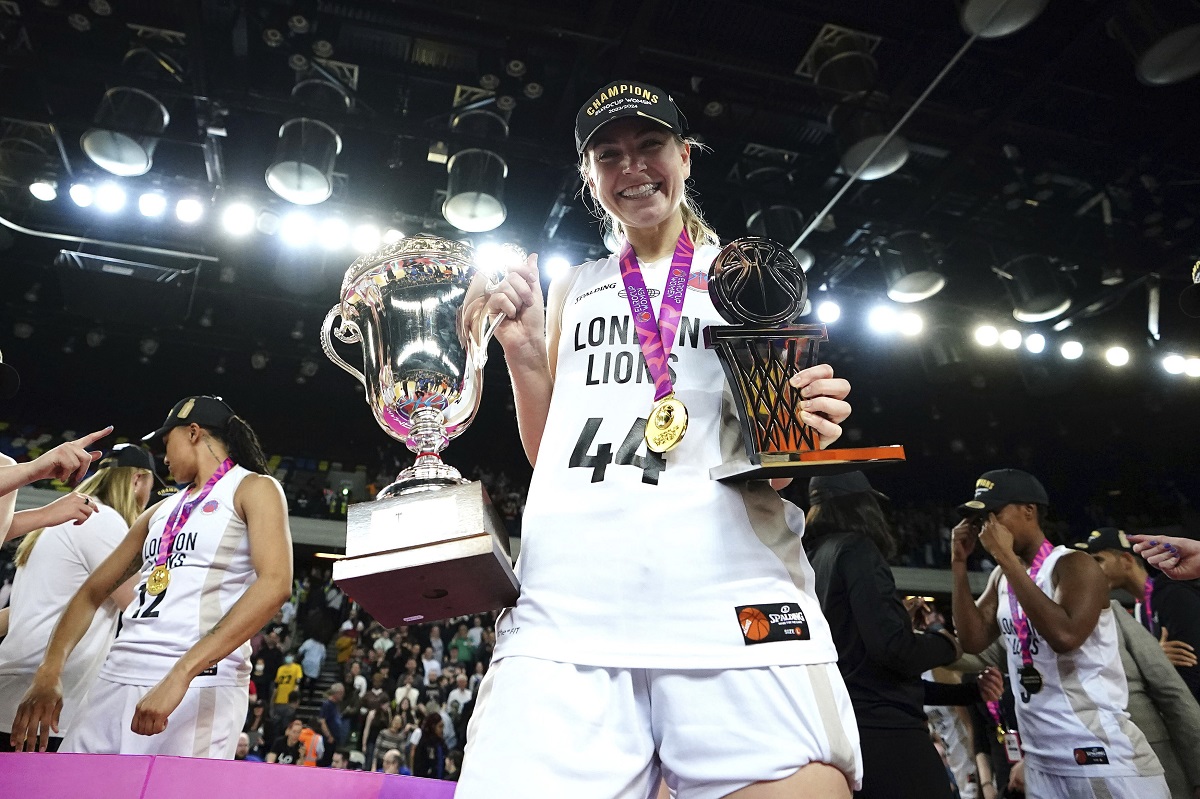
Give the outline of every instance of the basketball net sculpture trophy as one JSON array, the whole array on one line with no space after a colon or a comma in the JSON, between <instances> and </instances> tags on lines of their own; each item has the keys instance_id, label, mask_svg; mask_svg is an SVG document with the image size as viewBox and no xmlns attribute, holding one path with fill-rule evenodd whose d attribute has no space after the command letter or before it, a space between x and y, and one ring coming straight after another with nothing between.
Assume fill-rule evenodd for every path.
<instances>
[{"instance_id":1,"label":"basketball net sculpture trophy","mask_svg":"<svg viewBox=\"0 0 1200 799\"><path fill-rule=\"evenodd\" d=\"M788 325L804 308L807 292L807 280L799 263L788 249L767 238L747 237L732 241L721 250L709 270L709 295L718 312L732 326L710 326L704 330L705 347L716 350L737 405L745 454L710 470L711 478L725 482L784 477L805 477L860 469L866 466L902 462L905 457L902 445L821 450L816 432L800 420L800 392L789 385L788 380L799 371L815 364L819 342L828 340L825 325Z\"/></svg>"},{"instance_id":2,"label":"basketball net sculpture trophy","mask_svg":"<svg viewBox=\"0 0 1200 799\"><path fill-rule=\"evenodd\" d=\"M442 461L439 452L470 425L479 407L487 345L494 330L484 311L488 293L498 281L477 268L470 245L422 234L387 246L355 260L343 278L340 303L331 309L322 326L321 343L327 356L366 387L366 400L381 428L415 453L417 460L371 501L348 507L346 558L333 563L333 581L386 627L467 615L514 605L520 586L512 569L507 532L482 483L464 480L458 471ZM342 323L332 332L343 343L361 343L366 374L344 361L333 348L329 333L339 315ZM509 245L506 258L524 260L524 253Z\"/></svg>"}]
</instances>

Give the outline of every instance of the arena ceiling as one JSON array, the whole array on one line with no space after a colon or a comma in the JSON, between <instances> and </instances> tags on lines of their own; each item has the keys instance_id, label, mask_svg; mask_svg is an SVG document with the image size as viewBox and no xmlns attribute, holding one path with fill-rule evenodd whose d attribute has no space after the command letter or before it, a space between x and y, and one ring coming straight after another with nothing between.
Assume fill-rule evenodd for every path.
<instances>
[{"instance_id":1,"label":"arena ceiling","mask_svg":"<svg viewBox=\"0 0 1200 799\"><path fill-rule=\"evenodd\" d=\"M692 174L701 205L726 240L743 234L754 211L786 205L806 227L847 181L829 111L846 95L812 80L810 50L833 29L857 30L870 42L884 117L894 122L914 104L967 42L956 2L890 3L861 0L439 0L244 0L0 0L0 214L10 225L0 228L0 349L23 370L29 388L17 408L29 411L73 394L72 381L114 375L165 408L182 391L255 389L248 401L345 417L360 442L384 440L357 402L352 380L324 361L315 335L354 251L287 247L276 234L227 235L220 225L221 209L235 199L281 218L289 209L263 182L286 120L317 114L295 86L314 79L338 85L348 101L318 115L341 135L331 198L309 212L404 231L461 237L440 213L448 181L442 154L477 146L499 153L508 165L505 224L483 236L578 261L606 251L582 198L571 136L574 110L598 85L631 76L668 89L705 145ZM888 177L854 183L802 244L813 256L809 288L851 308L827 353L842 367L860 371L860 409L904 410L915 432L932 422L949 430L932 449L971 435L973 418L996 432L979 458L1004 452L1004 405L972 406L999 385L1024 400L1071 390L1058 365L990 361L968 346L939 373L936 341L965 338L979 321L1012 322L1012 303L995 271L1016 256L1038 254L1071 294L1071 332L1090 342L1123 341L1142 363L1145 381L1162 379L1146 364L1170 348L1200 356L1200 338L1175 303L1200 252L1199 78L1156 87L1139 81L1124 33L1128 1L1051 2L1032 24L1008 37L974 40L902 127L908 160ZM119 86L149 91L171 111L147 174L118 181L133 197L142 190L199 200L205 215L196 223L143 218L130 206L108 215L69 202L66 187L109 179L80 149L106 91ZM937 244L946 289L915 307L926 317L927 343L878 343L856 326L886 289L874 247L898 231L918 231ZM464 103L503 115L508 137L479 135L450 124ZM1200 381L1118 389L1168 410ZM1150 285L1161 285L1160 340L1148 329ZM57 182L59 198L40 202L27 190L33 179ZM1080 384L1111 391L1101 363ZM492 384L505 383L499 352L488 369ZM1181 0L1159 6L1179 13L1196 7ZM119 282L123 262L143 280ZM937 397L919 389L945 379Z\"/></svg>"}]
</instances>

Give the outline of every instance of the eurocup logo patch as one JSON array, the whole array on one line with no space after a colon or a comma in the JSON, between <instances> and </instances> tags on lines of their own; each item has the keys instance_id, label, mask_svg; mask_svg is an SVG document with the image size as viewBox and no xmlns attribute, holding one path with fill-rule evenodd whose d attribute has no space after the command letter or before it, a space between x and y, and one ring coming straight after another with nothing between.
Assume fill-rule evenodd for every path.
<instances>
[{"instance_id":1,"label":"eurocup logo patch","mask_svg":"<svg viewBox=\"0 0 1200 799\"><path fill-rule=\"evenodd\" d=\"M706 272L702 271L694 271L689 276L687 285L689 289L704 292L708 292L708 276Z\"/></svg>"},{"instance_id":2,"label":"eurocup logo patch","mask_svg":"<svg viewBox=\"0 0 1200 799\"><path fill-rule=\"evenodd\" d=\"M652 318L650 313L648 311L644 311L638 315L639 320L643 322L648 322Z\"/></svg>"},{"instance_id":3,"label":"eurocup logo patch","mask_svg":"<svg viewBox=\"0 0 1200 799\"><path fill-rule=\"evenodd\" d=\"M210 500L204 504L201 509L202 513L207 514L213 514L219 507L219 503L215 500Z\"/></svg>"}]
</instances>

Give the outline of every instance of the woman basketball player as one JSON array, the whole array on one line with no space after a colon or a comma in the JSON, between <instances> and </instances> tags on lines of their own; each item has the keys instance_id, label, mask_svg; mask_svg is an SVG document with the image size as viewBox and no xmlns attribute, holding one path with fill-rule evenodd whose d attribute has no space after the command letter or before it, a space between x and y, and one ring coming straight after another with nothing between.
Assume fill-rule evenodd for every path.
<instances>
[{"instance_id":1,"label":"woman basketball player","mask_svg":"<svg viewBox=\"0 0 1200 799\"><path fill-rule=\"evenodd\" d=\"M498 620L495 660L481 684L457 797L643 798L655 796L661 775L679 799L848 797L860 777L857 731L829 629L813 591L813 575L797 535L785 521L785 503L766 481L724 484L709 479L709 471L740 448L740 435L719 360L699 340L702 327L721 323L704 281L718 241L686 196L693 147L684 139L681 114L663 90L624 81L604 87L577 115L576 142L586 187L625 244L618 255L581 265L551 284L544 308L534 259L513 271L489 301L489 311L506 315L497 332L512 376L519 428L526 454L535 467L524 516L520 599ZM828 445L840 435L849 385L819 365L796 375L791 382L803 398L802 417ZM683 402L689 421L677 447L659 455L643 441L647 419L662 420L664 403ZM542 746L511 732L537 728Z\"/></svg>"},{"instance_id":2,"label":"woman basketball player","mask_svg":"<svg viewBox=\"0 0 1200 799\"><path fill-rule=\"evenodd\" d=\"M250 667L248 640L274 615L290 593L292 566L286 503L280 484L268 476L264 457L253 430L218 397L193 396L176 403L162 427L144 438L165 443L167 464L177 482L191 486L143 513L111 556L89 577L68 605L51 638L45 657L20 705L12 729L12 746L18 750L45 749L47 736L58 728L62 699L62 665L83 636L97 608L124 581L140 573L134 600L122 615L121 628L85 704L64 739L61 751L133 754L158 754L232 759L246 713Z\"/></svg>"},{"instance_id":3,"label":"woman basketball player","mask_svg":"<svg viewBox=\"0 0 1200 799\"><path fill-rule=\"evenodd\" d=\"M141 447L122 443L98 463L98 470L74 490L94 507L96 511L81 522L69 517L61 521L53 521L23 537L14 558L17 570L6 621L0 627L6 636L0 644L0 751L9 751L9 737L18 704L42 659L51 629L75 592L118 546L148 502L155 482L153 456ZM99 608L81 640L65 664L62 674L63 704L59 719L59 733L71 728L76 713L106 657L121 613L133 597L133 580L119 587ZM50 737L47 748L56 752L61 742L61 736Z\"/></svg>"}]
</instances>

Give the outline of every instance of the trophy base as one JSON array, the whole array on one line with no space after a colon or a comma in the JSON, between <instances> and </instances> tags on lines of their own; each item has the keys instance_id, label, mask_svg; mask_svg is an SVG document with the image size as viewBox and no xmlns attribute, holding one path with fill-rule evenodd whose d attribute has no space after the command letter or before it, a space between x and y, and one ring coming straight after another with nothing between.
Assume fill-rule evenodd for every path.
<instances>
[{"instance_id":1,"label":"trophy base","mask_svg":"<svg viewBox=\"0 0 1200 799\"><path fill-rule=\"evenodd\" d=\"M334 583L386 627L439 620L490 611L514 605L521 589L512 568L506 529L481 483L469 482L350 506L348 513L346 558L333 563Z\"/></svg>"},{"instance_id":2,"label":"trophy base","mask_svg":"<svg viewBox=\"0 0 1200 799\"><path fill-rule=\"evenodd\" d=\"M905 462L904 446L900 445L889 446L815 450L802 452L762 454L756 456L762 461L757 463L747 459L728 462L709 470L710 478L721 482L735 482L828 475Z\"/></svg>"}]
</instances>

